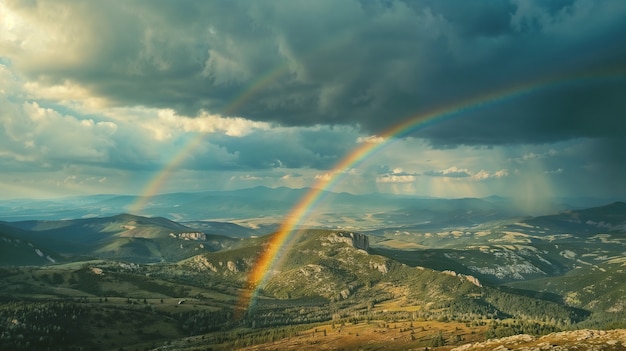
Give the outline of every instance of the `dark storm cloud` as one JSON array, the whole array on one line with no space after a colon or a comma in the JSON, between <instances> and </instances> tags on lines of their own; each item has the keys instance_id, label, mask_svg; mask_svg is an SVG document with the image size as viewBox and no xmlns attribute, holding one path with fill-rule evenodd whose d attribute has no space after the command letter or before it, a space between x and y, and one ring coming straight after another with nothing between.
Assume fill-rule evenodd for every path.
<instances>
[{"instance_id":1,"label":"dark storm cloud","mask_svg":"<svg viewBox=\"0 0 626 351\"><path fill-rule=\"evenodd\" d=\"M417 132L416 136L427 138L436 146L487 145L510 143L541 143L580 137L618 138L626 134L626 40L626 1L485 1L477 2L441 1L280 1L90 2L12 3L12 7L46 25L42 28L56 35L41 43L41 55L36 55L37 48L10 47L5 50L13 66L28 77L52 84L73 81L118 105L131 106L169 107L192 117L202 109L209 112L240 116L253 120L277 122L283 125L357 125L372 134L424 111L553 76L572 77L569 82L477 110ZM333 163L333 156L316 155L297 161L298 152L281 148L279 143L268 144L284 163L309 165ZM596 72L613 68L613 77L598 78ZM251 157L248 163L263 167L271 163ZM251 141L239 148L258 147ZM585 74L596 78L575 80Z\"/></svg>"},{"instance_id":2,"label":"dark storm cloud","mask_svg":"<svg viewBox=\"0 0 626 351\"><path fill-rule=\"evenodd\" d=\"M626 173L626 138L616 139L598 140L582 150L572 158L567 166L576 170L576 174L568 176L573 189L581 189L588 188L590 183L589 178L585 178L580 176L586 172L590 173L594 183L594 189L600 194L606 194L606 196L619 197L624 197L626 193L626 182L624 182L624 176ZM581 164L580 159L588 160Z\"/></svg>"},{"instance_id":3,"label":"dark storm cloud","mask_svg":"<svg viewBox=\"0 0 626 351\"><path fill-rule=\"evenodd\" d=\"M292 129L277 133L265 131L256 131L242 138L214 135L207 138L207 142L214 149L218 148L222 150L222 154L232 155L232 158L225 158L218 160L216 156L221 153L212 150L202 155L202 152L185 166L194 169L250 169L296 168L329 169L346 153L353 147L357 134L354 130L347 128L319 128L314 131L307 129Z\"/></svg>"}]
</instances>

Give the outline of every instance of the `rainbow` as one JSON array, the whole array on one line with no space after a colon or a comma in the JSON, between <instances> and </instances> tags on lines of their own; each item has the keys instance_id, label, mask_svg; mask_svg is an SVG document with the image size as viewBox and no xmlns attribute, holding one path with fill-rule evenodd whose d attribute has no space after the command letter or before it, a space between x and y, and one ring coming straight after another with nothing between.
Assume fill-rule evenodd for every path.
<instances>
[{"instance_id":1,"label":"rainbow","mask_svg":"<svg viewBox=\"0 0 626 351\"><path fill-rule=\"evenodd\" d=\"M140 214L153 196L157 195L170 178L174 171L179 168L189 153L198 147L204 138L204 133L199 133L189 141L165 163L165 165L146 185L133 203L128 208L129 212L136 214ZM286 61L261 75L221 110L221 115L227 117L237 112L241 106L245 105L248 101L280 78L290 73L290 62ZM335 35L332 40L324 42L324 45L313 47L308 51L302 54L303 57L314 58L316 54L340 46L343 40L349 39L350 35L349 30Z\"/></svg>"},{"instance_id":2,"label":"rainbow","mask_svg":"<svg viewBox=\"0 0 626 351\"><path fill-rule=\"evenodd\" d=\"M455 104L415 115L388 129L378 135L383 142L363 142L337 163L329 173L332 176L318 178L310 189L291 210L277 232L271 236L266 246L257 259L247 278L246 290L240 295L238 304L239 314L250 309L259 290L266 282L276 268L281 253L285 251L291 238L298 232L297 227L306 220L326 190L332 189L343 177L347 170L358 167L363 161L394 141L407 136L422 128L476 110L489 106L525 96L541 91L572 83L577 84L615 78L621 78L625 76L626 70L620 68L593 72L574 76L556 76L533 81L504 90L498 91L461 101Z\"/></svg>"},{"instance_id":3,"label":"rainbow","mask_svg":"<svg viewBox=\"0 0 626 351\"><path fill-rule=\"evenodd\" d=\"M146 207L152 196L156 195L176 169L181 165L187 155L197 147L198 147L202 139L202 134L198 134L179 151L167 162L165 167L158 172L156 176L149 182L140 195L128 208L129 212L137 215L141 214L141 210Z\"/></svg>"},{"instance_id":4,"label":"rainbow","mask_svg":"<svg viewBox=\"0 0 626 351\"><path fill-rule=\"evenodd\" d=\"M202 133L198 133L189 141L165 163L165 166L149 181L135 201L128 207L129 212L136 214L140 214L153 196L157 195L170 178L174 171L179 168L187 156L200 145L206 135ZM262 76L241 93L229 104L224 109L222 115L228 116L245 104L252 97L275 81L281 76L288 73L288 65L281 65Z\"/></svg>"},{"instance_id":5,"label":"rainbow","mask_svg":"<svg viewBox=\"0 0 626 351\"><path fill-rule=\"evenodd\" d=\"M280 257L297 231L297 227L306 220L322 197L324 191L332 189L343 177L347 170L358 167L362 162L393 142L409 135L420 129L445 120L460 116L469 112L567 84L582 84L613 79L623 79L626 74L626 68L620 66L591 71L575 75L557 75L520 84L507 89L494 91L490 93L476 96L453 104L417 114L377 135L382 142L363 142L337 163L329 173L330 177L319 177L311 188L290 211L277 232L271 236L263 252L258 256L254 265L248 274L246 287L239 297L236 314L245 313L253 303L258 292L264 285L278 265ZM156 195L189 154L200 145L204 138L204 133L198 133L185 144L166 164L146 186L133 204L129 206L130 213L138 213L144 208L152 196ZM240 94L222 110L222 115L228 116L237 110L259 92L289 72L289 64L284 64L262 76Z\"/></svg>"}]
</instances>

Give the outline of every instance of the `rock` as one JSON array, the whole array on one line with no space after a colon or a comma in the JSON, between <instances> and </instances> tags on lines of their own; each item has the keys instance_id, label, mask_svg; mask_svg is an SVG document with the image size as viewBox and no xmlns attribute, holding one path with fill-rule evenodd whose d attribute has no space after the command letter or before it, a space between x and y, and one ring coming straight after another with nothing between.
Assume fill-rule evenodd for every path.
<instances>
[{"instance_id":1,"label":"rock","mask_svg":"<svg viewBox=\"0 0 626 351\"><path fill-rule=\"evenodd\" d=\"M388 269L386 263L379 263L370 261L370 268L375 269L384 274L388 273Z\"/></svg>"},{"instance_id":2,"label":"rock","mask_svg":"<svg viewBox=\"0 0 626 351\"><path fill-rule=\"evenodd\" d=\"M466 344L452 349L452 351L497 350L516 350L520 351L541 350L621 350L626 344L626 329L606 330L584 330L568 331L549 334L541 337L535 337L528 335L518 335L497 339L493 339L482 342Z\"/></svg>"},{"instance_id":3,"label":"rock","mask_svg":"<svg viewBox=\"0 0 626 351\"><path fill-rule=\"evenodd\" d=\"M232 261L228 261L227 264L227 269L232 272L235 273L237 273L239 271L236 264Z\"/></svg>"},{"instance_id":4,"label":"rock","mask_svg":"<svg viewBox=\"0 0 626 351\"><path fill-rule=\"evenodd\" d=\"M369 239L366 235L358 233L338 232L332 234L327 237L327 240L331 242L331 243L344 242L355 248L367 251L369 248Z\"/></svg>"},{"instance_id":5,"label":"rock","mask_svg":"<svg viewBox=\"0 0 626 351\"><path fill-rule=\"evenodd\" d=\"M349 297L350 293L350 291L346 289L340 292L340 294L343 299L347 299Z\"/></svg>"}]
</instances>

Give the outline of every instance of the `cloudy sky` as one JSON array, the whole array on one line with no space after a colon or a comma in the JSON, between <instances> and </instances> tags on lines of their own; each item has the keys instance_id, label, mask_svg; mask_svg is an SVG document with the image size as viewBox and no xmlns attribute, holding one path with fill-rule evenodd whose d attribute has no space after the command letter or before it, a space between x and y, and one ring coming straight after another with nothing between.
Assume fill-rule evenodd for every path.
<instances>
[{"instance_id":1,"label":"cloudy sky","mask_svg":"<svg viewBox=\"0 0 626 351\"><path fill-rule=\"evenodd\" d=\"M626 0L399 1L393 0L245 1L24 1L0 0L0 198L37 198L106 193L131 194L270 186L305 187L334 174L333 167L362 143L377 143L374 151L360 162L340 171L342 177L332 190L356 193L382 192L444 197L506 195L529 201L555 196L626 197ZM409 120L413 127L396 136L386 131Z\"/></svg>"}]
</instances>

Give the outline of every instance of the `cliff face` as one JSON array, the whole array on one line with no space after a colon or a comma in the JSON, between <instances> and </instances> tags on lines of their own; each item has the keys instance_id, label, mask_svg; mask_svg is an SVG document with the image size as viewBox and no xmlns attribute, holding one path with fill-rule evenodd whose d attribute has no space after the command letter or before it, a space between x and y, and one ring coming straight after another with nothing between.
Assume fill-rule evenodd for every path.
<instances>
[{"instance_id":1,"label":"cliff face","mask_svg":"<svg viewBox=\"0 0 626 351\"><path fill-rule=\"evenodd\" d=\"M346 242L355 248L367 251L369 250L369 239L366 235L358 233L346 232L336 232L337 237L341 238Z\"/></svg>"}]
</instances>

